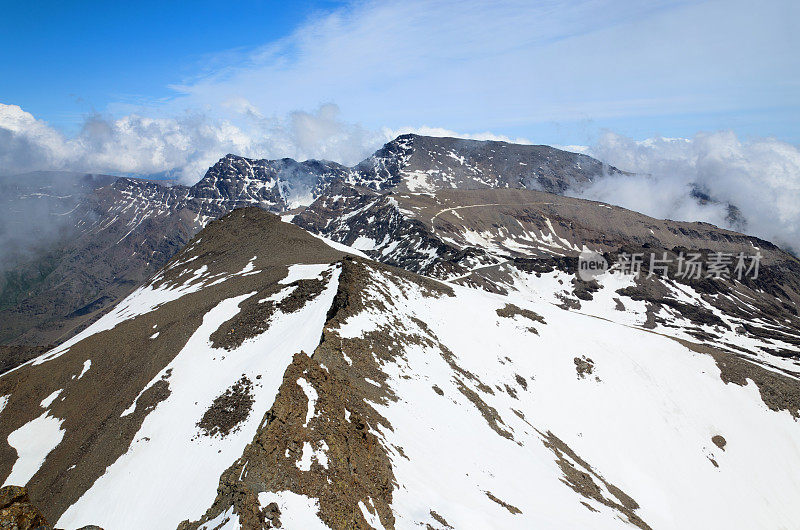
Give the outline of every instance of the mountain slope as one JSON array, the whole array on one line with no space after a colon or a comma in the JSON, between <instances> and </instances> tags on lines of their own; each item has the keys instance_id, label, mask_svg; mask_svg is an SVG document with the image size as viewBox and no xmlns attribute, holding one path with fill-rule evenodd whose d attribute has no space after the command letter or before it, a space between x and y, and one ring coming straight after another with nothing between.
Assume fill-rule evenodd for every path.
<instances>
[{"instance_id":1,"label":"mountain slope","mask_svg":"<svg viewBox=\"0 0 800 530\"><path fill-rule=\"evenodd\" d=\"M196 186L166 186L126 178L96 190L69 212L73 234L46 254L6 274L12 279L0 293L0 342L7 344L0 365L3 370L35 355L43 346L64 341L91 323L148 278L208 222L238 207L255 206L277 212L311 201L308 207L294 209L293 222L308 230L364 251L374 259L433 277L501 293L520 291L622 323L640 326L683 339L700 340L751 354L754 360L794 373L800 371L800 319L797 308L800 297L800 262L766 241L704 224L656 220L624 209L525 188L539 188L558 192L617 170L587 157L547 147L404 135L386 144L371 157L352 168L326 161L254 160L228 155L213 166ZM585 248L602 253L611 264L624 254L667 256L674 262L683 254L699 252L707 262L714 253L763 253L764 261L758 278L735 281L707 279L681 280L607 278L585 283L575 277L578 253ZM642 264L645 275L650 275L649 263Z\"/></svg>"},{"instance_id":2,"label":"mountain slope","mask_svg":"<svg viewBox=\"0 0 800 530\"><path fill-rule=\"evenodd\" d=\"M145 459L154 457L148 450L148 438L168 446L180 424L174 421L191 409L210 407L212 401L246 374L262 415L268 408L268 394L277 383L268 376L274 363L279 363L272 377L279 378L295 351L316 346L322 322L328 303L314 309L313 299L325 285L321 281L301 282L304 277L314 278L331 267L326 264L342 256L325 244L259 210L248 210L241 220L228 218L213 225L159 275L90 327L50 353L0 377L0 395L5 396L0 427L0 473L11 482L28 482L32 499L42 502L47 519L53 521L68 507L80 499L92 505L93 496L83 494L126 451L142 450ZM204 354L202 335L213 331L236 313L236 303L253 294L261 298L284 292L291 287L277 282L287 277L290 264L297 283L310 291L290 296L292 314L273 327L278 338L263 333L261 342L227 354L209 347ZM145 486L156 471L182 473L186 470L166 467L169 457L155 467L128 467L121 461L123 475L139 468L137 487L144 503L158 506L160 490ZM208 460L222 447L235 451L236 445L231 439L219 440L201 435L192 458ZM194 481L213 499L217 478L214 474L210 482ZM214 343L218 347L240 340L221 333ZM6 441L20 440L19 459ZM26 434L42 439L27 450ZM166 407L168 419L152 413L157 404L159 413ZM209 460L198 473L214 469ZM188 502L202 502L202 497L189 496ZM260 307L274 309L277 319L282 313L269 304ZM39 470L41 461L55 447ZM162 487L173 490L169 480ZM153 432L162 432L166 442ZM255 379L263 373L265 381ZM168 399L181 397L177 403Z\"/></svg>"},{"instance_id":3,"label":"mountain slope","mask_svg":"<svg viewBox=\"0 0 800 530\"><path fill-rule=\"evenodd\" d=\"M521 188L542 190L554 193L562 193L573 186L587 183L606 174L622 173L618 169L585 155L565 151L544 145L523 145L497 141L482 141L443 137L434 137L406 134L397 138L357 165L348 179L349 183L380 191L392 189L403 192L432 192L443 189Z\"/></svg>"},{"instance_id":4,"label":"mountain slope","mask_svg":"<svg viewBox=\"0 0 800 530\"><path fill-rule=\"evenodd\" d=\"M800 463L800 384L795 377L751 364L734 353L673 338L556 306L521 290L502 294L437 281L334 250L319 239L259 209L238 210L205 228L151 281L70 342L0 378L0 479L26 486L47 517L66 529L94 523L107 528L175 528L238 528L354 528L589 527L594 528L789 527L798 519L800 482L793 471Z\"/></svg>"},{"instance_id":5,"label":"mountain slope","mask_svg":"<svg viewBox=\"0 0 800 530\"><path fill-rule=\"evenodd\" d=\"M372 258L429 276L504 294L516 292L629 325L640 326L683 339L698 340L750 354L755 360L796 373L800 372L800 320L797 309L800 299L800 261L769 242L706 224L658 220L616 206L529 190L496 189L476 190L445 190L421 194L398 193L377 194L343 186L334 195L322 197L292 219L295 224L367 253ZM585 248L603 255L613 265L624 253L642 255L641 276L607 274L587 283L576 276L578 256ZM699 254L707 264L717 252L729 255L729 277L708 278L705 269L700 277L681 278L677 270L679 257ZM733 273L735 257L761 255L757 278L754 273L738 278ZM671 259L667 278L651 273L650 257Z\"/></svg>"}]
</instances>

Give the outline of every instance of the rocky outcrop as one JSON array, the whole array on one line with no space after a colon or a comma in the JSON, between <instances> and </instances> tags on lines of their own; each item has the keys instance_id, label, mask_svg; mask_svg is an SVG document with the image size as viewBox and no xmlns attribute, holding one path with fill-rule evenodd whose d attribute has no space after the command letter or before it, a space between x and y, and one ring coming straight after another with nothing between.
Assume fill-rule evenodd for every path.
<instances>
[{"instance_id":1,"label":"rocky outcrop","mask_svg":"<svg viewBox=\"0 0 800 530\"><path fill-rule=\"evenodd\" d=\"M0 491L0 529L5 530L51 530L52 528L39 510L31 502L26 488L18 486L5 486Z\"/></svg>"}]
</instances>

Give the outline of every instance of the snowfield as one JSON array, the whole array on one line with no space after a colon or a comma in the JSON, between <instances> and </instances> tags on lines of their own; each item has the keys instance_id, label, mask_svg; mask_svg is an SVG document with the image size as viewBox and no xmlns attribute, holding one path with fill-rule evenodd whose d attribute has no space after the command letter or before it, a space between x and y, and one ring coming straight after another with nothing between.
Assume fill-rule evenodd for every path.
<instances>
[{"instance_id":1,"label":"snowfield","mask_svg":"<svg viewBox=\"0 0 800 530\"><path fill-rule=\"evenodd\" d=\"M399 361L383 365L391 391L401 399L388 405L373 405L394 427L379 434L391 455L397 484L392 505L398 528L411 528L421 523L437 525L428 513L433 510L455 528L618 528L630 525L620 510L581 495L565 484L553 451L543 443L552 432L601 477L639 503L635 513L653 528L792 528L800 518L800 474L800 428L790 413L769 411L752 381L746 387L723 383L713 357L690 351L672 339L591 316L573 313L519 296L506 297L455 286L456 297L429 298L408 284L399 285L374 276L374 297L394 300L391 315L368 310L349 319L338 332L345 338L388 327L397 317L406 331L436 340L436 346L405 343ZM497 426L510 436L500 436L458 386L463 382L497 413ZM511 303L540 314L547 324L534 323L522 316L499 317L496 311ZM443 346L453 353L458 367L477 376L485 389L456 373L441 353ZM591 358L593 373L582 375L575 369L577 358ZM603 497L618 505L623 503L596 478ZM725 438L724 450L711 441L717 434ZM511 511L490 498L487 492L516 509Z\"/></svg>"},{"instance_id":2,"label":"snowfield","mask_svg":"<svg viewBox=\"0 0 800 530\"><path fill-rule=\"evenodd\" d=\"M39 469L49 453L61 442L64 432L61 428L62 420L52 417L47 412L11 433L8 437L8 443L17 450L18 456L9 475L4 482L2 486L26 484ZM42 403L42 407L46 408L50 403Z\"/></svg>"}]
</instances>

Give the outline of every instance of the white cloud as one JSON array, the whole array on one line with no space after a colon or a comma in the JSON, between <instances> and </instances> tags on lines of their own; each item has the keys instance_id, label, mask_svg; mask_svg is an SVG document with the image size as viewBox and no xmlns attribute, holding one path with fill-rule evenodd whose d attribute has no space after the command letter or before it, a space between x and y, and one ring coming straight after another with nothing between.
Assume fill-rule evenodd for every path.
<instances>
[{"instance_id":1,"label":"white cloud","mask_svg":"<svg viewBox=\"0 0 800 530\"><path fill-rule=\"evenodd\" d=\"M529 143L526 139L510 138L489 132L466 134L444 128L424 126L373 131L341 119L337 106L325 104L313 112L294 111L283 117L266 117L244 99L232 102L231 120L214 119L195 112L171 118L149 118L131 115L116 120L90 117L76 137L67 138L16 105L0 105L0 167L6 174L43 169L64 169L95 172L147 174L169 172L186 183L196 182L215 161L228 152L256 158L326 158L350 165L362 160L383 143L400 134L407 133ZM586 189L574 191L581 196L620 205L659 218L709 222L719 226L742 229L729 224L727 203L738 206L746 222L746 231L794 249L800 249L800 148L768 137L741 141L732 131L698 135L693 138L653 138L640 142L608 131L594 146L565 146L569 150L585 153L637 175L606 177ZM694 185L706 190L719 203L701 205L690 195Z\"/></svg>"},{"instance_id":2,"label":"white cloud","mask_svg":"<svg viewBox=\"0 0 800 530\"><path fill-rule=\"evenodd\" d=\"M257 158L325 158L349 164L360 161L385 140L383 135L343 121L336 106L331 104L323 105L313 112L295 111L284 117L264 117L244 99L233 103L235 111L230 119L215 119L201 113L185 113L177 117L151 118L133 114L117 119L110 119L94 116L86 119L78 136L66 137L17 106L0 104L0 167L3 173L10 174L36 170L68 169L78 171L145 174L172 172L175 177L189 183L197 181L209 166L228 153Z\"/></svg>"},{"instance_id":3,"label":"white cloud","mask_svg":"<svg viewBox=\"0 0 800 530\"><path fill-rule=\"evenodd\" d=\"M213 118L199 112L182 114L176 117L151 118L133 114L115 119L93 116L86 119L79 133L73 137L67 137L16 105L0 105L0 173L11 174L37 170L69 170L101 173L146 175L166 172L186 183L194 183L221 157L228 153L255 158L328 159L351 166L365 158L384 143L401 134L412 133L434 136L449 136L482 140L499 140L520 143L531 143L524 138L512 138L487 132L469 134L436 127L422 127L372 130L343 120L336 104L324 104L312 112L294 111L282 116L265 116L245 98L236 98L225 103L230 112L226 119Z\"/></svg>"},{"instance_id":4,"label":"white cloud","mask_svg":"<svg viewBox=\"0 0 800 530\"><path fill-rule=\"evenodd\" d=\"M759 138L743 141L732 132L724 132L697 134L693 139L655 138L638 142L611 132L604 134L597 144L588 149L589 154L623 170L638 173L634 176L611 176L598 180L588 188L576 193L581 196L620 205L655 217L689 221L706 221L723 227L740 228L729 223L726 204L737 205L746 222L746 232L754 234L796 251L800 250L800 149L796 146L770 138ZM698 186L721 204L700 205L691 195L693 184Z\"/></svg>"}]
</instances>

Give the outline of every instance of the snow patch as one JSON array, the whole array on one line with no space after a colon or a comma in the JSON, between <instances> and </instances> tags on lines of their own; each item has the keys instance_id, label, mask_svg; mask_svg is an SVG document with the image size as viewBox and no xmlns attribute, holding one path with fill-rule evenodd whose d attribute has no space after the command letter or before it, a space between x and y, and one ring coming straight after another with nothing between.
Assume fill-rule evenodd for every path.
<instances>
[{"instance_id":1,"label":"snow patch","mask_svg":"<svg viewBox=\"0 0 800 530\"><path fill-rule=\"evenodd\" d=\"M308 407L304 427L306 427L315 414L315 405L318 398L318 394L316 390L305 378L299 378L297 382L307 396L308 402Z\"/></svg>"},{"instance_id":2,"label":"snow patch","mask_svg":"<svg viewBox=\"0 0 800 530\"><path fill-rule=\"evenodd\" d=\"M323 523L316 514L319 512L319 503L317 499L310 498L306 496L289 491L282 491L278 492L259 492L258 499L261 507L264 508L274 502L278 505L281 513L280 518L283 527L289 529L318 530L328 530L328 526Z\"/></svg>"},{"instance_id":3,"label":"snow patch","mask_svg":"<svg viewBox=\"0 0 800 530\"><path fill-rule=\"evenodd\" d=\"M227 510L219 514L218 516L199 527L200 530L238 530L240 527L238 515L233 512L233 506Z\"/></svg>"},{"instance_id":4,"label":"snow patch","mask_svg":"<svg viewBox=\"0 0 800 530\"><path fill-rule=\"evenodd\" d=\"M64 390L62 389L57 390L41 401L40 406L46 410L55 400L61 393Z\"/></svg>"},{"instance_id":5,"label":"snow patch","mask_svg":"<svg viewBox=\"0 0 800 530\"><path fill-rule=\"evenodd\" d=\"M84 362L82 370L78 377L78 379L82 378L90 368L92 363L91 359L88 359Z\"/></svg>"},{"instance_id":6,"label":"snow patch","mask_svg":"<svg viewBox=\"0 0 800 530\"><path fill-rule=\"evenodd\" d=\"M25 486L41 467L47 456L62 441L65 431L60 428L63 420L50 416L47 412L26 424L9 434L7 443L17 451L17 459L3 485L14 485Z\"/></svg>"},{"instance_id":7,"label":"snow patch","mask_svg":"<svg viewBox=\"0 0 800 530\"><path fill-rule=\"evenodd\" d=\"M369 500L372 511L372 513L363 502L364 501L359 501L358 505L366 522L375 530L385 530L385 528L380 521L379 517L375 511L374 504L371 498Z\"/></svg>"}]
</instances>

